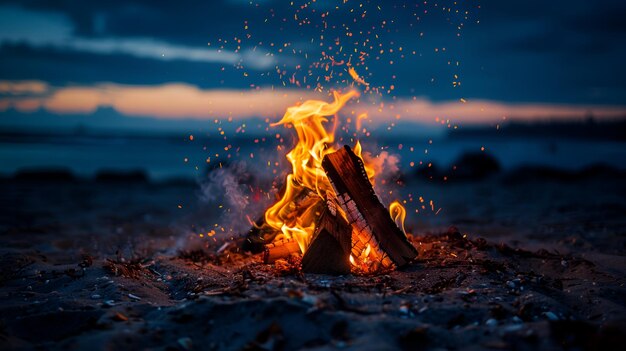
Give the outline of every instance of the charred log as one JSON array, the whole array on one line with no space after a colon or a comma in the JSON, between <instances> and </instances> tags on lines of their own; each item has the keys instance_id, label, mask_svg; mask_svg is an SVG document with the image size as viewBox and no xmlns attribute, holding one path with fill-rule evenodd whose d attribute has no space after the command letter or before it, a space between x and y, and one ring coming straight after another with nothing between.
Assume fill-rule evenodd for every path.
<instances>
[{"instance_id":1,"label":"charred log","mask_svg":"<svg viewBox=\"0 0 626 351\"><path fill-rule=\"evenodd\" d=\"M369 243L371 248L379 252L380 262L384 267L390 267L392 263L399 267L404 266L417 256L417 250L410 244L405 235L397 226L387 210L380 201L368 179L362 160L356 156L348 145L343 148L331 154L326 155L322 161L322 165L337 195L337 201L346 214L350 223L355 230L356 237L353 241L352 254L358 256Z\"/></svg>"},{"instance_id":2,"label":"charred log","mask_svg":"<svg viewBox=\"0 0 626 351\"><path fill-rule=\"evenodd\" d=\"M284 239L268 244L264 246L264 263L273 263L277 260L282 258L286 258L294 254L299 254L301 251L299 244L293 239Z\"/></svg>"},{"instance_id":3,"label":"charred log","mask_svg":"<svg viewBox=\"0 0 626 351\"><path fill-rule=\"evenodd\" d=\"M335 211L326 208L321 215L316 225L312 240L305 253L302 259L302 270L306 273L312 273L338 275L346 274L350 274L350 266L349 257L351 249L351 240L352 228L344 218Z\"/></svg>"},{"instance_id":4,"label":"charred log","mask_svg":"<svg viewBox=\"0 0 626 351\"><path fill-rule=\"evenodd\" d=\"M264 216L257 219L246 235L241 247L245 251L253 253L260 253L264 251L266 244L271 242L278 233L278 232L266 225L265 222Z\"/></svg>"},{"instance_id":5,"label":"charred log","mask_svg":"<svg viewBox=\"0 0 626 351\"><path fill-rule=\"evenodd\" d=\"M265 245L271 243L280 232L266 224L264 214L257 219L248 232L241 246L243 250L253 253L262 253L265 249ZM309 189L303 188L289 205L286 210L290 211L289 216L295 218L302 214L302 209L308 208L312 202L318 202L322 200L319 197ZM281 190L277 194L277 201L285 192L286 187L283 186Z\"/></svg>"}]
</instances>

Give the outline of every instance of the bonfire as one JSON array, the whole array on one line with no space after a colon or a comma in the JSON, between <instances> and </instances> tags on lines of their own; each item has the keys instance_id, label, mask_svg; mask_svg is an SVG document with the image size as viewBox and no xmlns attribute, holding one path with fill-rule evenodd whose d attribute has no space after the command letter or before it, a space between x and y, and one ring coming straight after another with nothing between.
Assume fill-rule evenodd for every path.
<instances>
[{"instance_id":1,"label":"bonfire","mask_svg":"<svg viewBox=\"0 0 626 351\"><path fill-rule=\"evenodd\" d=\"M270 263L294 254L302 254L302 268L304 272L315 273L344 274L352 272L373 273L383 269L388 270L405 265L417 256L417 252L407 239L403 228L406 211L399 201L393 201L387 210L374 191L373 184L376 173L374 167L362 158L362 146L358 140L353 147L336 145L335 138L339 118L335 118L332 127L328 128L329 117L336 116L347 102L359 94L355 90L344 93L334 92L334 101L330 103L311 99L299 105L288 108L283 118L272 126L291 126L297 132L297 142L287 156L292 168L285 180L279 199L266 210L262 220L250 233L248 241L264 241L265 262Z\"/></svg>"}]
</instances>

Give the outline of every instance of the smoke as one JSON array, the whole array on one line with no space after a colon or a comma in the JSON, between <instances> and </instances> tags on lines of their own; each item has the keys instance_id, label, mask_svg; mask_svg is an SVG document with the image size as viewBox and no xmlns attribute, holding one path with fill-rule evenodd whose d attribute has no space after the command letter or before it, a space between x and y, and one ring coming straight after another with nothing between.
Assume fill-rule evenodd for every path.
<instances>
[{"instance_id":1,"label":"smoke","mask_svg":"<svg viewBox=\"0 0 626 351\"><path fill-rule=\"evenodd\" d=\"M179 226L177 230L185 233L177 239L177 249L186 251L204 249L215 251L223 245L246 235L255 220L264 213L264 209L269 205L269 196L263 192L271 187L271 182L253 171L258 168L258 164L249 164L243 161L221 163L220 167L207 170L207 176L199 181L199 188L197 192L198 202L198 208L187 216Z\"/></svg>"},{"instance_id":2,"label":"smoke","mask_svg":"<svg viewBox=\"0 0 626 351\"><path fill-rule=\"evenodd\" d=\"M383 151L377 156L372 158L371 154L367 153L363 156L366 157L366 162L369 162L374 168L376 172L376 180L381 180L392 181L398 177L400 173L400 155L392 154L387 151Z\"/></svg>"},{"instance_id":3,"label":"smoke","mask_svg":"<svg viewBox=\"0 0 626 351\"><path fill-rule=\"evenodd\" d=\"M259 195L263 188L263 181L252 173L247 163L239 161L211 170L205 180L200 183L199 199L202 205L215 209L218 214L216 221L217 226L222 233L226 233L230 236L236 237L245 234L250 229L251 224L267 205L265 198Z\"/></svg>"},{"instance_id":4,"label":"smoke","mask_svg":"<svg viewBox=\"0 0 626 351\"><path fill-rule=\"evenodd\" d=\"M375 191L381 199L383 203L388 204L398 198L399 194L397 191L400 187L397 183L398 180L402 179L402 173L400 167L400 155L390 153L387 151L383 151L375 156L368 152L363 152L363 157L365 162L373 167L375 171L374 184Z\"/></svg>"},{"instance_id":5,"label":"smoke","mask_svg":"<svg viewBox=\"0 0 626 351\"><path fill-rule=\"evenodd\" d=\"M251 177L244 162L238 162L233 164L211 170L206 180L200 184L200 201L206 204L214 202L218 200L223 201L227 207L241 210L245 210L250 203L249 198L249 194L246 190L245 180L247 180Z\"/></svg>"}]
</instances>

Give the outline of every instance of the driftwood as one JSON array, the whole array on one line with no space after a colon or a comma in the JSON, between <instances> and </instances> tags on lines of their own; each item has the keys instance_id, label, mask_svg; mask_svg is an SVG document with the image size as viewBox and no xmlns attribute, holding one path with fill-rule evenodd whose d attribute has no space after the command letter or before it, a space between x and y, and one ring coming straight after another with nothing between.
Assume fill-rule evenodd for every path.
<instances>
[{"instance_id":1,"label":"driftwood","mask_svg":"<svg viewBox=\"0 0 626 351\"><path fill-rule=\"evenodd\" d=\"M392 263L399 267L404 266L417 256L417 250L410 244L405 235L397 226L387 210L380 201L367 177L365 169L361 159L347 145L343 148L324 157L322 165L337 194L337 201L346 214L350 223L355 230L352 251L353 256L358 257L368 245L377 252L381 264L385 267L391 267Z\"/></svg>"},{"instance_id":2,"label":"driftwood","mask_svg":"<svg viewBox=\"0 0 626 351\"><path fill-rule=\"evenodd\" d=\"M310 244L307 249L302 259L302 271L306 273L331 274L333 275L350 274L350 267L349 256L351 249L351 240L352 228L342 216L335 211L327 207L320 216Z\"/></svg>"}]
</instances>

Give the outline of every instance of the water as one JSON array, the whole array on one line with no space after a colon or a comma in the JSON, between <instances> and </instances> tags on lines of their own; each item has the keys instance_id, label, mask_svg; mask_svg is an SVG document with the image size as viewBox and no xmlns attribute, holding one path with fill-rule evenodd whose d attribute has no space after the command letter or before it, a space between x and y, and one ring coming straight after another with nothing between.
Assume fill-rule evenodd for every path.
<instances>
[{"instance_id":1,"label":"water","mask_svg":"<svg viewBox=\"0 0 626 351\"><path fill-rule=\"evenodd\" d=\"M11 175L22 169L51 168L66 168L81 176L89 177L104 169L120 171L143 170L153 179L160 180L175 178L194 178L203 176L208 165L213 165L230 160L244 160L254 165L257 171L270 173L276 167L274 163L283 157L285 150L276 151L276 143L255 143L253 138L227 141L206 139L190 141L184 138L162 137L104 137L67 136L63 137L0 137L0 175ZM442 138L433 140L431 144L426 140L394 139L380 141L379 145L386 145L384 149L401 157L401 169L410 170L409 163L432 162L441 167L447 167L462 154L469 151L480 151L482 147L497 158L506 171L524 165L539 165L571 170L577 170L593 164L602 163L618 168L626 168L626 143L611 141L505 138L483 139L460 138L456 139ZM369 144L369 150L379 153L380 147L376 148ZM207 164L208 157L211 162Z\"/></svg>"},{"instance_id":2,"label":"water","mask_svg":"<svg viewBox=\"0 0 626 351\"><path fill-rule=\"evenodd\" d=\"M524 165L545 166L568 170L578 170L591 165L601 163L618 168L626 168L626 143L613 141L558 139L552 138L548 139L518 138L505 139L501 138L485 138L479 139L462 138L458 139L449 139L433 140L433 144L419 143L420 148L410 152L404 145L400 153L403 157L404 163L411 160L415 161L422 160L444 166L449 166L462 154L468 152L480 152L483 146L486 152L494 156L505 170L513 169Z\"/></svg>"}]
</instances>

